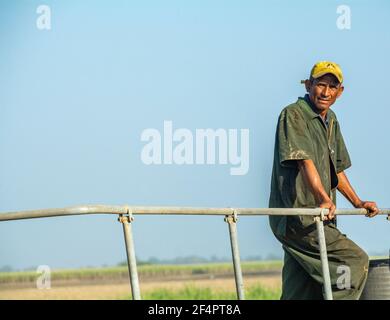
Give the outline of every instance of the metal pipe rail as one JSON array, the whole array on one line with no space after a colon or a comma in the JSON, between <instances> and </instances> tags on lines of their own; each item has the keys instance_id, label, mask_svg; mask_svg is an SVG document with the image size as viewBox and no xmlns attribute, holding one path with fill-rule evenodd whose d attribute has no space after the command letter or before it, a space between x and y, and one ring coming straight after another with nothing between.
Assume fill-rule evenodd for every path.
<instances>
[{"instance_id":1,"label":"metal pipe rail","mask_svg":"<svg viewBox=\"0 0 390 320\"><path fill-rule=\"evenodd\" d=\"M126 205L120 206L96 205L82 205L70 207L47 209L31 210L8 212L0 213L0 221L53 217L77 215L98 214L127 214L130 212L134 215L224 215L232 215L235 211L238 216L277 215L289 216L300 215L321 215L322 210L326 214L328 213L327 209L315 208L231 208L187 207L167 206L163 207L151 206L130 206ZM368 212L364 209L336 209L335 215L363 215ZM390 209L381 209L379 214L390 215Z\"/></svg>"},{"instance_id":2,"label":"metal pipe rail","mask_svg":"<svg viewBox=\"0 0 390 320\"><path fill-rule=\"evenodd\" d=\"M21 211L0 213L0 221L8 221L26 219L95 214L114 214L119 215L118 221L122 223L123 227L132 296L135 301L141 299L132 229L131 224L134 219L133 215L220 215L225 216L225 221L229 226L229 231L235 277L237 298L241 300L245 298L238 243L237 232L237 224L238 216L251 216L274 215L292 216L297 215L307 215L312 216L316 224L318 234L324 284L324 298L327 300L332 300L332 294L323 222L324 216L328 213L328 209L316 208L211 208L189 207L168 207L146 206L131 206L83 205L63 208ZM367 214L366 209L337 209L335 215L363 215ZM390 209L380 209L379 215L388 215L388 221L390 216Z\"/></svg>"}]
</instances>

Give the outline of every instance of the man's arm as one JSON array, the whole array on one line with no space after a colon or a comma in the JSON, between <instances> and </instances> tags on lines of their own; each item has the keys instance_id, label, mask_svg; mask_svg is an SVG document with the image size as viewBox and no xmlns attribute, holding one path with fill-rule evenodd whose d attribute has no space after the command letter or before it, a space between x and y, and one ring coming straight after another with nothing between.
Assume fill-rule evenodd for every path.
<instances>
[{"instance_id":1,"label":"man's arm","mask_svg":"<svg viewBox=\"0 0 390 320\"><path fill-rule=\"evenodd\" d=\"M356 208L363 208L367 210L368 210L368 212L366 216L371 217L373 217L378 214L379 210L377 207L376 203L371 201L362 201L358 196L351 185L344 171L341 172L337 174L337 175L339 182L337 188L352 205Z\"/></svg>"},{"instance_id":2,"label":"man's arm","mask_svg":"<svg viewBox=\"0 0 390 320\"><path fill-rule=\"evenodd\" d=\"M334 213L336 208L333 202L325 190L322 184L321 179L315 166L312 160L297 160L298 167L304 178L307 185L313 194L316 200L319 207L322 208L326 208L330 210L325 220L330 220L334 218Z\"/></svg>"}]
</instances>

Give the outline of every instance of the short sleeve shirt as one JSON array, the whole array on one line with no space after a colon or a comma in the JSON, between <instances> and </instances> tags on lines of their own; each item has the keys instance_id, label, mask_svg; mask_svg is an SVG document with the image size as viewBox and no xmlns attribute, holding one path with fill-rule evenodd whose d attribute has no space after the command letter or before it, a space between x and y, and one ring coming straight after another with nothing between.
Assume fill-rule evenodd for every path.
<instances>
[{"instance_id":1,"label":"short sleeve shirt","mask_svg":"<svg viewBox=\"0 0 390 320\"><path fill-rule=\"evenodd\" d=\"M323 187L334 202L336 201L335 193L338 183L337 174L351 166L351 161L335 114L331 109L327 113L326 122L315 112L307 94L304 98L301 97L294 103L284 108L279 116L275 139L274 157L269 204L269 208L315 208L317 204L302 175L297 166L297 160L311 159L319 174ZM287 216L270 216L270 224L274 234L285 235ZM304 223L309 224L313 223L312 216L299 217Z\"/></svg>"}]
</instances>

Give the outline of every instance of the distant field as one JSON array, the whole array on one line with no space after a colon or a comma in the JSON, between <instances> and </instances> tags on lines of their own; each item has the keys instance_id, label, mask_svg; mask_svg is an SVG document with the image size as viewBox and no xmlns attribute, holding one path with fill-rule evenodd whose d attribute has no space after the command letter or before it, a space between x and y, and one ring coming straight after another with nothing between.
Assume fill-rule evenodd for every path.
<instances>
[{"instance_id":1,"label":"distant field","mask_svg":"<svg viewBox=\"0 0 390 320\"><path fill-rule=\"evenodd\" d=\"M56 270L51 273L51 289L37 289L35 282L39 275L34 272L18 272L0 273L0 299L131 299L128 271L126 267L103 268L68 270ZM183 265L143 265L138 267L142 299L166 300L185 299L194 300L203 299L207 300L224 299L236 299L233 267L231 263L211 263L207 264ZM282 261L255 261L253 262L243 262L242 267L244 278L245 291L247 299L278 299L280 295Z\"/></svg>"},{"instance_id":2,"label":"distant field","mask_svg":"<svg viewBox=\"0 0 390 320\"><path fill-rule=\"evenodd\" d=\"M183 265L144 265L138 266L138 272L140 279L158 279L176 277L191 277L199 275L229 275L233 274L233 267L232 263L209 263L205 264ZM98 268L93 268L66 270L53 270L51 273L51 281L62 280L85 280L94 281L98 280L105 281L121 278L128 278L128 269L126 265L120 267ZM280 270L282 267L282 261L255 261L251 262L241 262L243 274L249 274L270 271ZM8 283L35 282L38 274L34 271L28 271L26 272L0 272L0 285Z\"/></svg>"},{"instance_id":3,"label":"distant field","mask_svg":"<svg viewBox=\"0 0 390 320\"><path fill-rule=\"evenodd\" d=\"M109 300L126 300L131 299L130 288L129 282L125 281L125 283L114 284L106 283L100 283L84 285L59 286L53 285L51 289L43 289L39 290L33 286L25 288L0 287L0 300L12 300L16 299L21 300L27 299L38 300L98 300L102 299ZM216 300L221 299L232 300L236 299L234 278L228 278L226 279L208 279L185 281L161 281L141 283L141 295L143 300L174 300L179 299L198 300L202 299L207 300ZM244 277L244 282L246 299L265 300L275 300L280 298L281 279L280 276L254 277Z\"/></svg>"}]
</instances>

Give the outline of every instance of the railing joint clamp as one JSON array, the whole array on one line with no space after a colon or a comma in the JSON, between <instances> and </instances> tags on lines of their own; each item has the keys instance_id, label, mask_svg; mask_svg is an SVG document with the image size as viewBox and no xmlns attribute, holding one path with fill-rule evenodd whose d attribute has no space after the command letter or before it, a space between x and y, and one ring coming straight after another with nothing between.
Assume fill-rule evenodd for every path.
<instances>
[{"instance_id":1,"label":"railing joint clamp","mask_svg":"<svg viewBox=\"0 0 390 320\"><path fill-rule=\"evenodd\" d=\"M326 220L325 219L324 211L327 210L325 208L321 208L320 219L322 221Z\"/></svg>"},{"instance_id":2,"label":"railing joint clamp","mask_svg":"<svg viewBox=\"0 0 390 320\"><path fill-rule=\"evenodd\" d=\"M124 222L130 223L134 221L134 217L132 213L132 211L129 206L126 205L125 207L126 213L124 214L120 214L118 220L119 222L124 223L126 223Z\"/></svg>"},{"instance_id":3,"label":"railing joint clamp","mask_svg":"<svg viewBox=\"0 0 390 320\"><path fill-rule=\"evenodd\" d=\"M317 216L314 216L314 221L317 221L318 218L320 221L325 221L325 217L324 210L325 212L326 208L319 208L321 209L320 214L319 216L315 215Z\"/></svg>"},{"instance_id":4,"label":"railing joint clamp","mask_svg":"<svg viewBox=\"0 0 390 320\"><path fill-rule=\"evenodd\" d=\"M230 223L232 222L236 223L238 220L237 212L236 209L232 208L229 208L232 210L232 214L228 215L226 215L224 220L226 220L224 221Z\"/></svg>"}]
</instances>

